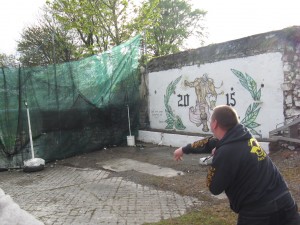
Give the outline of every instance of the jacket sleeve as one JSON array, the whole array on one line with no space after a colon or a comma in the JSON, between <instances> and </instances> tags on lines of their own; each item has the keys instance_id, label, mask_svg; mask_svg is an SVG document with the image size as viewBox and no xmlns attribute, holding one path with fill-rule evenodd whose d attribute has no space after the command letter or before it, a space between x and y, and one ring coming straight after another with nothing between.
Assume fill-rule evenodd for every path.
<instances>
[{"instance_id":1,"label":"jacket sleeve","mask_svg":"<svg viewBox=\"0 0 300 225\"><path fill-rule=\"evenodd\" d=\"M212 163L208 170L207 179L207 186L212 194L216 195L220 194L227 189L231 182L234 176L234 172L238 169L234 167L237 167L236 162L233 162L232 157L231 157L227 154L226 153L227 149L218 148L215 152Z\"/></svg>"},{"instance_id":2,"label":"jacket sleeve","mask_svg":"<svg viewBox=\"0 0 300 225\"><path fill-rule=\"evenodd\" d=\"M186 154L190 154L190 153L194 154L211 153L211 151L215 148L218 141L219 140L215 138L211 136L212 137L205 138L201 140L195 142L191 144L189 144L182 148L183 152Z\"/></svg>"}]
</instances>

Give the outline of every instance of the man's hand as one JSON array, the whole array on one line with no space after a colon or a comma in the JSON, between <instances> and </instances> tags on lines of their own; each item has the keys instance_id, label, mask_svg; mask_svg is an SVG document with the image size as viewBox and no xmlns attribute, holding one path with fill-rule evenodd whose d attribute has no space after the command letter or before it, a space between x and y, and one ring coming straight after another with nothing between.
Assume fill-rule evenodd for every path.
<instances>
[{"instance_id":1,"label":"man's hand","mask_svg":"<svg viewBox=\"0 0 300 225\"><path fill-rule=\"evenodd\" d=\"M174 151L174 160L178 161L182 160L183 154L183 152L182 147L179 148Z\"/></svg>"}]
</instances>

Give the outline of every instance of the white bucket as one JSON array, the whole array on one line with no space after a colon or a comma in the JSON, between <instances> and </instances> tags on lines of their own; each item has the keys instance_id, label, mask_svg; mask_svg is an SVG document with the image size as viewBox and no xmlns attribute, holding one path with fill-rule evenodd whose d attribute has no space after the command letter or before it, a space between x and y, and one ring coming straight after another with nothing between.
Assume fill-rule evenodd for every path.
<instances>
[{"instance_id":1,"label":"white bucket","mask_svg":"<svg viewBox=\"0 0 300 225\"><path fill-rule=\"evenodd\" d=\"M135 137L133 136L127 136L127 145L130 146L135 146Z\"/></svg>"}]
</instances>

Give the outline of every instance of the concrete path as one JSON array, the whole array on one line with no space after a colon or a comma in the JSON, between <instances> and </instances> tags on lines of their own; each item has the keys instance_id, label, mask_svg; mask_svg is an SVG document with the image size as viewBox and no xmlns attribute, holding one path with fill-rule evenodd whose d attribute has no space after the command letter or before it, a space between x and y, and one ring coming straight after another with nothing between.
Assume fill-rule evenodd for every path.
<instances>
[{"instance_id":1,"label":"concrete path","mask_svg":"<svg viewBox=\"0 0 300 225\"><path fill-rule=\"evenodd\" d=\"M9 171L0 173L0 186L20 207L36 217L47 225L66 225L70 224L74 225L85 224L122 224L126 225L137 224L142 224L146 222L156 222L164 219L177 217L184 214L188 208L202 203L198 199L186 196L181 196L172 192L159 190L124 180L122 177L115 177L109 178L109 172L102 170L82 169L63 166L57 166L52 168L46 168L43 171L27 174L22 171Z\"/></svg>"},{"instance_id":2,"label":"concrete path","mask_svg":"<svg viewBox=\"0 0 300 225\"><path fill-rule=\"evenodd\" d=\"M138 172L144 173L156 176L168 177L172 177L185 174L181 171L177 171L173 169L159 166L148 163L140 162L136 160L128 159L124 158L120 158L120 159L109 160L103 164L103 168L107 170L118 172L120 172L134 170Z\"/></svg>"}]
</instances>

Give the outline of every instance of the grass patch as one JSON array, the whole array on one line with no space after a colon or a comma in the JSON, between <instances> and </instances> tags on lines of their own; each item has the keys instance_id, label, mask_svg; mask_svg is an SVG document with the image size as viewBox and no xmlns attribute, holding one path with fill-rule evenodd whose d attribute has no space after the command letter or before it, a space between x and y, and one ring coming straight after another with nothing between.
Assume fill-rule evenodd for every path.
<instances>
[{"instance_id":1,"label":"grass patch","mask_svg":"<svg viewBox=\"0 0 300 225\"><path fill-rule=\"evenodd\" d=\"M156 223L144 223L144 225L229 225L236 224L236 214L235 214L227 209L223 209L222 211L218 210L215 208L206 208L204 209L199 210L201 211L196 211L190 212L180 217L167 219Z\"/></svg>"}]
</instances>

